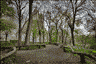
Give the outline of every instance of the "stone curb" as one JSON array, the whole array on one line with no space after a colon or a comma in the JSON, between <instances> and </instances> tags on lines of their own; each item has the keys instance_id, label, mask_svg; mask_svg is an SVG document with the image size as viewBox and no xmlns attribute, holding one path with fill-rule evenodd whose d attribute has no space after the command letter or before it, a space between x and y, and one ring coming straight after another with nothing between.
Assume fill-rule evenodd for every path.
<instances>
[{"instance_id":1,"label":"stone curb","mask_svg":"<svg viewBox=\"0 0 96 64\"><path fill-rule=\"evenodd\" d=\"M13 47L13 51L10 52L5 54L6 55L0 55L1 58L0 59L1 61L4 57L5 58L11 55L15 52L16 52L16 47Z\"/></svg>"}]
</instances>

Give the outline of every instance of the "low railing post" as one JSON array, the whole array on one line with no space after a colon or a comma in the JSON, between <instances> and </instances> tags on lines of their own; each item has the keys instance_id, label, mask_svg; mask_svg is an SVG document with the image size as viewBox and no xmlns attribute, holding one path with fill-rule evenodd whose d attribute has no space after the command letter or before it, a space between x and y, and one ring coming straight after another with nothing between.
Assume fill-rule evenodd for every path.
<instances>
[{"instance_id":1,"label":"low railing post","mask_svg":"<svg viewBox=\"0 0 96 64\"><path fill-rule=\"evenodd\" d=\"M85 55L84 54L80 54L80 62L82 63L86 63L85 60Z\"/></svg>"}]
</instances>

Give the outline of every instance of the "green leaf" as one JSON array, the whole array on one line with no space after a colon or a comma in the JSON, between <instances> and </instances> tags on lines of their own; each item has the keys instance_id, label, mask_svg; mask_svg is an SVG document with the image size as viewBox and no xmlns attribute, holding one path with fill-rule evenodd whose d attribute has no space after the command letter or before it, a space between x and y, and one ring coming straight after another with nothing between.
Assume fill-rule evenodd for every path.
<instances>
[{"instance_id":1,"label":"green leaf","mask_svg":"<svg viewBox=\"0 0 96 64\"><path fill-rule=\"evenodd\" d=\"M74 32L78 34L78 30L74 30Z\"/></svg>"},{"instance_id":2,"label":"green leaf","mask_svg":"<svg viewBox=\"0 0 96 64\"><path fill-rule=\"evenodd\" d=\"M16 26L12 21L4 20L6 19L2 19L0 20L1 22L0 26L1 24L0 28L2 31L9 30L10 32L11 29L15 29L16 27Z\"/></svg>"}]
</instances>

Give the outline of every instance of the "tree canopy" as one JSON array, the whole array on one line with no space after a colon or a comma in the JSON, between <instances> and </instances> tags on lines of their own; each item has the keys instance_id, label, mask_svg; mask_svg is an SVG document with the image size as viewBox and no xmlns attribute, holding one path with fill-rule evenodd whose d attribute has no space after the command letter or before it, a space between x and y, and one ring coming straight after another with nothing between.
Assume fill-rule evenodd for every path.
<instances>
[{"instance_id":1,"label":"tree canopy","mask_svg":"<svg viewBox=\"0 0 96 64\"><path fill-rule=\"evenodd\" d=\"M14 22L12 21L7 20L3 19L0 20L1 22L0 26L1 25L0 27L1 31L9 30L10 31L12 29L16 29L16 26Z\"/></svg>"},{"instance_id":2,"label":"tree canopy","mask_svg":"<svg viewBox=\"0 0 96 64\"><path fill-rule=\"evenodd\" d=\"M5 15L10 16L8 17L13 17L14 19L14 16L15 12L13 7L9 7L9 3L11 2L4 0L2 1L1 2L1 17ZM8 4L7 5L7 3L8 3Z\"/></svg>"}]
</instances>

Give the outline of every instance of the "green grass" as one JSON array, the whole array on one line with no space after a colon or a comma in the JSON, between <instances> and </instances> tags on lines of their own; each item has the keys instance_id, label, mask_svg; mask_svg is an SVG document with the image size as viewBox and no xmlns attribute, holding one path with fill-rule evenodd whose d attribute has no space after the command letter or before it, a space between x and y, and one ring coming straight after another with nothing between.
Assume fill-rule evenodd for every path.
<instances>
[{"instance_id":1,"label":"green grass","mask_svg":"<svg viewBox=\"0 0 96 64\"><path fill-rule=\"evenodd\" d=\"M31 42L29 43L34 44L49 44L49 42L43 42L45 43L41 42L42 43L38 42L33 42L35 43Z\"/></svg>"},{"instance_id":2,"label":"green grass","mask_svg":"<svg viewBox=\"0 0 96 64\"><path fill-rule=\"evenodd\" d=\"M96 54L96 50L87 50L80 48L82 49L77 49L73 48L73 49L75 52L79 52L91 54ZM67 48L66 50L70 52L73 50Z\"/></svg>"},{"instance_id":3,"label":"green grass","mask_svg":"<svg viewBox=\"0 0 96 64\"><path fill-rule=\"evenodd\" d=\"M69 48L65 48L65 52L66 51L70 53L73 51Z\"/></svg>"},{"instance_id":4,"label":"green grass","mask_svg":"<svg viewBox=\"0 0 96 64\"><path fill-rule=\"evenodd\" d=\"M82 46L77 44L76 44L77 48L74 48L72 47L72 48L76 52L88 53L88 54L96 54L96 50L85 50L85 49L82 49ZM69 53L72 51L70 47L69 48L65 48L65 50L67 50L67 53L69 51ZM80 49L79 49L80 46ZM70 49L69 48L70 48Z\"/></svg>"},{"instance_id":5,"label":"green grass","mask_svg":"<svg viewBox=\"0 0 96 64\"><path fill-rule=\"evenodd\" d=\"M77 56L77 54L72 54L75 56Z\"/></svg>"},{"instance_id":6,"label":"green grass","mask_svg":"<svg viewBox=\"0 0 96 64\"><path fill-rule=\"evenodd\" d=\"M22 46L20 50L27 50L29 47L29 51L31 49L39 49L39 46L30 46L26 47L23 47L22 49ZM40 48L43 48L43 46L40 46Z\"/></svg>"},{"instance_id":7,"label":"green grass","mask_svg":"<svg viewBox=\"0 0 96 64\"><path fill-rule=\"evenodd\" d=\"M96 50L91 51L94 53L96 53Z\"/></svg>"}]
</instances>

